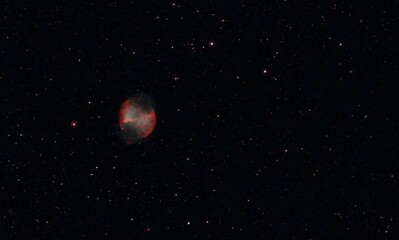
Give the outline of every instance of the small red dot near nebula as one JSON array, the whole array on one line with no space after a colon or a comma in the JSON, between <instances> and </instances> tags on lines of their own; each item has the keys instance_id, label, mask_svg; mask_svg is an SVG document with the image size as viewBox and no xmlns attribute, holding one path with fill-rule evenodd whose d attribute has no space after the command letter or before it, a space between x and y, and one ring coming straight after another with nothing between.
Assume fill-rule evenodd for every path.
<instances>
[{"instance_id":1,"label":"small red dot near nebula","mask_svg":"<svg viewBox=\"0 0 399 240\"><path fill-rule=\"evenodd\" d=\"M70 123L71 128L76 129L78 127L78 123L77 120L75 120Z\"/></svg>"}]
</instances>

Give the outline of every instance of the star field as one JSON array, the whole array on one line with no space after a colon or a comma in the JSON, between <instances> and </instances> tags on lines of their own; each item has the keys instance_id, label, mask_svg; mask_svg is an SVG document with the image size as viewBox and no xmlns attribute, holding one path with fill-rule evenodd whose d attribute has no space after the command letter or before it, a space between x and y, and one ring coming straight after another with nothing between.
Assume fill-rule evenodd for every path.
<instances>
[{"instance_id":1,"label":"star field","mask_svg":"<svg viewBox=\"0 0 399 240\"><path fill-rule=\"evenodd\" d=\"M171 1L42 2L37 4L5 1L1 10L0 37L0 239L392 239L398 239L399 209L398 119L397 115L398 79L398 4L394 2L359 1L318 3L282 0L276 1ZM155 130L148 136L133 144L126 145L121 136L118 114L121 103L139 93L148 94L153 100L157 118Z\"/></svg>"}]
</instances>

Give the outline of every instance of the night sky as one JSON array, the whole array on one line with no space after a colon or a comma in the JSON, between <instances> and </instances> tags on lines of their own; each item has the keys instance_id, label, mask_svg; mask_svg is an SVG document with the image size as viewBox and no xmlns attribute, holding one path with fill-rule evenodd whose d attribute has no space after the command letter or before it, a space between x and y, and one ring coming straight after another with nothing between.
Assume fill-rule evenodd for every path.
<instances>
[{"instance_id":1,"label":"night sky","mask_svg":"<svg viewBox=\"0 0 399 240\"><path fill-rule=\"evenodd\" d=\"M399 162L398 74L398 1L290 1L133 1L129 2L45 1L29 4L4 0L0 13L0 239L399 239ZM152 133L133 142L126 142L118 114L123 103L137 95L149 96L156 116L156 126Z\"/></svg>"}]
</instances>

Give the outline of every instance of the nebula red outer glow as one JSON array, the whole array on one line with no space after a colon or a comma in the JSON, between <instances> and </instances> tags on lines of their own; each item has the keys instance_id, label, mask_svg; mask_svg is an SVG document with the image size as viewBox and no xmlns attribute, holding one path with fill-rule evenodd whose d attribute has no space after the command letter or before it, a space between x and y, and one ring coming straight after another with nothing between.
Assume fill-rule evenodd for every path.
<instances>
[{"instance_id":1,"label":"nebula red outer glow","mask_svg":"<svg viewBox=\"0 0 399 240\"><path fill-rule=\"evenodd\" d=\"M119 124L125 139L126 143L131 143L138 139L145 138L151 134L154 130L156 125L156 115L154 109L150 106L141 106L140 101L136 101L133 99L129 99L124 102L121 106L119 113Z\"/></svg>"}]
</instances>

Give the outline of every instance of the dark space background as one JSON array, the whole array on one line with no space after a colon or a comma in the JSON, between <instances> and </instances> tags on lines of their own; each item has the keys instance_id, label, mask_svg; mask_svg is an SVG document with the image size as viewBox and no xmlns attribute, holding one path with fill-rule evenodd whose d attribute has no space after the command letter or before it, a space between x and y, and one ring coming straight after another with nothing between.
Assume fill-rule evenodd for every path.
<instances>
[{"instance_id":1,"label":"dark space background","mask_svg":"<svg viewBox=\"0 0 399 240\"><path fill-rule=\"evenodd\" d=\"M136 1L127 2L45 1L32 4L6 0L1 3L0 40L0 239L329 239L398 239L399 207L398 116L398 76L398 3L394 1L253 1ZM155 100L158 122L155 132L135 145L126 145L121 141L117 113L122 102L140 91L148 94Z\"/></svg>"}]
</instances>

